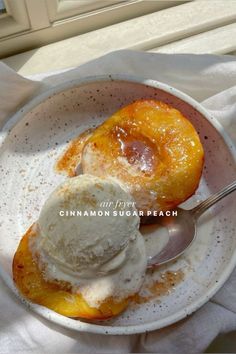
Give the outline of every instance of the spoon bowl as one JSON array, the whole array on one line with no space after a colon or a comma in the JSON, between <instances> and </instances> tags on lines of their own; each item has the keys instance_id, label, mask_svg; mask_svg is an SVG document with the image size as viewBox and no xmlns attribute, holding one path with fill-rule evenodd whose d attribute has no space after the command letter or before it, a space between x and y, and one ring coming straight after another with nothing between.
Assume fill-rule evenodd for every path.
<instances>
[{"instance_id":1,"label":"spoon bowl","mask_svg":"<svg viewBox=\"0 0 236 354\"><path fill-rule=\"evenodd\" d=\"M178 257L187 250L194 240L196 236L197 232L197 221L200 216L208 209L217 202L231 193L236 190L236 181L227 186L217 193L213 195L204 201L194 208L190 210L186 210L179 208L176 209L177 216L149 216L145 217L141 220L142 224L155 224L157 223L167 228L169 236L169 241L161 251L157 254L153 256L148 258L148 268L153 268L173 260Z\"/></svg>"},{"instance_id":2,"label":"spoon bowl","mask_svg":"<svg viewBox=\"0 0 236 354\"><path fill-rule=\"evenodd\" d=\"M180 208L176 208L177 216L168 216L150 217L150 219L142 220L142 224L157 223L166 228L168 232L169 238L168 242L162 250L156 255L148 258L148 268L152 268L155 266L163 264L172 260L181 255L192 243L196 235L196 223L191 211L185 210Z\"/></svg>"}]
</instances>

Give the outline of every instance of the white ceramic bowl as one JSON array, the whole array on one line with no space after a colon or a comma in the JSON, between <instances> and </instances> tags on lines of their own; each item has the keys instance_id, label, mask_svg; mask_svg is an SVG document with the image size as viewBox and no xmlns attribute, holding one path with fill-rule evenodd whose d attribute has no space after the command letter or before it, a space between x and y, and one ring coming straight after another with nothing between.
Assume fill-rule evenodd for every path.
<instances>
[{"instance_id":1,"label":"white ceramic bowl","mask_svg":"<svg viewBox=\"0 0 236 354\"><path fill-rule=\"evenodd\" d=\"M159 82L133 77L116 75L112 76L92 77L67 82L45 92L33 99L8 120L3 128L0 139L0 172L1 176L0 205L3 211L0 229L0 274L9 287L31 309L49 320L74 330L108 334L128 334L144 332L164 327L186 317L210 299L228 278L236 263L235 213L236 199L230 195L200 219L196 241L178 260L160 268L155 273L157 277L168 270L182 270L185 275L184 280L169 294L145 304L133 305L123 314L112 320L93 324L67 318L45 308L22 299L12 281L11 265L14 253L21 237L29 226L38 218L40 209L48 194L66 177L55 173L53 167L56 160L70 139L86 129L97 125L121 107L140 98L152 98L164 101L180 110L192 122L199 134L205 150L205 164L202 178L198 191L184 206L191 207L207 196L236 179L235 162L235 151L232 143L218 122L196 101L177 90Z\"/></svg>"}]
</instances>

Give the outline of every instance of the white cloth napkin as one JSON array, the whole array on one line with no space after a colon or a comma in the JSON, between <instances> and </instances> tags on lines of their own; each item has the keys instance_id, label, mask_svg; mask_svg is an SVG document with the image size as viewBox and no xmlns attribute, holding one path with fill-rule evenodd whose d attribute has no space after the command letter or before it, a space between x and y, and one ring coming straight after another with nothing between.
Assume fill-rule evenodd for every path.
<instances>
[{"instance_id":1,"label":"white cloth napkin","mask_svg":"<svg viewBox=\"0 0 236 354\"><path fill-rule=\"evenodd\" d=\"M205 306L189 317L173 325L163 329L139 335L125 336L108 336L80 333L62 328L49 322L29 311L23 306L0 280L0 353L24 352L43 353L106 353L139 352L178 353L195 353L204 351L211 342L218 334L236 329L236 269L222 288ZM83 77L91 75L117 73L130 74L158 80L174 86L198 100L218 119L228 132L232 139L236 142L236 57L230 56L197 55L179 54L172 55L136 52L123 50L109 54L78 67L58 72L36 75L28 79L21 77L2 63L0 63L0 126L17 109L33 96L53 85L78 77Z\"/></svg>"}]
</instances>

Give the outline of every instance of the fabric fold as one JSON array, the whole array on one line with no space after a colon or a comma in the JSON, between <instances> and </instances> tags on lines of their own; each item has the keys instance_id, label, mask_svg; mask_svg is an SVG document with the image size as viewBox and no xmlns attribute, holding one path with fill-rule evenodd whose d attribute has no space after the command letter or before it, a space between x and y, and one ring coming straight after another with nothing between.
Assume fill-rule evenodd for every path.
<instances>
[{"instance_id":1,"label":"fabric fold","mask_svg":"<svg viewBox=\"0 0 236 354\"><path fill-rule=\"evenodd\" d=\"M61 328L41 318L28 310L14 297L0 279L0 353L9 353L14 351L23 352L29 351L33 352L86 353L152 352L167 353L196 353L204 351L211 342L218 334L236 329L236 273L235 269L230 278L211 300L195 313L179 322L163 329L139 335L125 336L106 336L81 333ZM218 119L235 143L236 140L236 57L232 56L199 55L183 54L164 54L146 53L126 50L111 53L75 68L69 68L59 72L39 74L28 78L20 76L4 64L0 62L0 126L18 109L36 95L50 87L73 79L100 74L128 74L157 80L169 84L191 96L200 102Z\"/></svg>"}]
</instances>

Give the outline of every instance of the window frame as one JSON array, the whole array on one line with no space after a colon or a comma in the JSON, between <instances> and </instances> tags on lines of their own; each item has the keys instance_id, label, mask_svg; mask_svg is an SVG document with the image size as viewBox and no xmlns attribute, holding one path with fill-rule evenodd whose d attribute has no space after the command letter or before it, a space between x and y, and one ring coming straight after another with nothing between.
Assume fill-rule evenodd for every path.
<instances>
[{"instance_id":1,"label":"window frame","mask_svg":"<svg viewBox=\"0 0 236 354\"><path fill-rule=\"evenodd\" d=\"M126 0L95 0L97 1L91 0L86 0L86 2L83 0L78 1L74 0L46 0L46 4L48 9L49 17L50 21L53 22L70 18L75 16L82 15L90 13L94 11L102 11L110 8L117 5L117 6L122 5L126 5L131 2L136 2L140 0L124 1Z\"/></svg>"},{"instance_id":2,"label":"window frame","mask_svg":"<svg viewBox=\"0 0 236 354\"><path fill-rule=\"evenodd\" d=\"M9 15L0 17L0 59L9 56L25 51L33 49L72 37L81 35L88 32L93 31L141 16L188 2L193 0L160 0L156 1L148 0L112 0L112 4L109 0L109 5L101 8L88 11L82 6L74 12L70 5L72 0L63 0L63 8L59 8L59 15L54 13L58 10L58 4L60 5L58 0L5 0L6 7ZM49 1L52 5L53 11L50 16L48 5ZM5 29L4 36L2 30L3 26ZM106 0L100 0L104 5ZM7 22L2 21L10 21L8 28ZM81 0L76 0L77 4ZM58 18L62 16L63 20Z\"/></svg>"},{"instance_id":3,"label":"window frame","mask_svg":"<svg viewBox=\"0 0 236 354\"><path fill-rule=\"evenodd\" d=\"M14 34L29 30L30 28L30 23L27 11L26 5L24 0L14 0L14 2L9 0L4 0L7 12L3 14L0 16L1 34L1 39Z\"/></svg>"}]
</instances>

